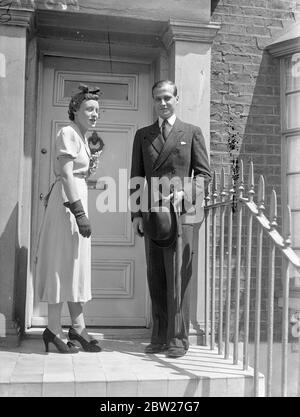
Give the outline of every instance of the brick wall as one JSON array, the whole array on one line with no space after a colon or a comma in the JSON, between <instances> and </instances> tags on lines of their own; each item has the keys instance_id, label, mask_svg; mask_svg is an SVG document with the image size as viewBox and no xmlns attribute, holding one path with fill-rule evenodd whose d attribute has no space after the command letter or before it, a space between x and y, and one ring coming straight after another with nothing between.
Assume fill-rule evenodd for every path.
<instances>
[{"instance_id":1,"label":"brick wall","mask_svg":"<svg viewBox=\"0 0 300 417\"><path fill-rule=\"evenodd\" d=\"M279 225L281 226L280 216L281 194L281 149L280 114L280 83L279 64L278 60L272 58L265 48L299 18L300 6L300 0L212 0L212 12L211 21L219 23L221 27L212 45L211 100L211 165L219 177L221 166L225 166L225 171L229 173L230 160L227 147L229 133L233 129L239 139L239 155L243 159L246 173L248 172L249 160L253 161L255 169L255 184L257 184L259 175L264 174L266 186L266 205L268 209L272 188L276 190L279 207ZM265 335L266 325L267 266L263 268L262 335ZM281 287L281 264L279 256L276 260L276 281L275 285L277 292ZM281 335L280 318L280 310L276 306L275 311L276 322L275 327L276 336ZM252 330L254 322L254 307L252 302L251 325ZM267 265L267 259L264 254L264 265ZM251 286L254 292L255 284L254 280Z\"/></svg>"}]
</instances>

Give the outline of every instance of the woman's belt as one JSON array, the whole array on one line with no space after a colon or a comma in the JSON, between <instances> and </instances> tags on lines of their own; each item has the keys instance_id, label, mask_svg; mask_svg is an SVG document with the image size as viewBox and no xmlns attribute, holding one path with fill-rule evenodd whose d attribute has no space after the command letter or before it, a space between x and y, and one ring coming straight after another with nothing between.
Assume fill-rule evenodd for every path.
<instances>
[{"instance_id":1,"label":"woman's belt","mask_svg":"<svg viewBox=\"0 0 300 417\"><path fill-rule=\"evenodd\" d=\"M61 176L59 175L57 176L56 176L55 180L51 185L48 192L44 198L44 200L43 198L45 208L47 207L49 199L50 196L53 188L56 183L57 182L61 180ZM87 172L85 173L81 172L83 173L77 172L79 173L73 172L73 176L77 177L78 178L86 179L87 177Z\"/></svg>"},{"instance_id":2,"label":"woman's belt","mask_svg":"<svg viewBox=\"0 0 300 417\"><path fill-rule=\"evenodd\" d=\"M73 176L81 178L87 178L87 172L83 173L75 173L77 172L73 173Z\"/></svg>"},{"instance_id":3,"label":"woman's belt","mask_svg":"<svg viewBox=\"0 0 300 417\"><path fill-rule=\"evenodd\" d=\"M75 177L82 178L87 178L88 173L86 172L73 172L73 176ZM59 181L61 179L61 175L57 175L55 178L55 182Z\"/></svg>"}]
</instances>

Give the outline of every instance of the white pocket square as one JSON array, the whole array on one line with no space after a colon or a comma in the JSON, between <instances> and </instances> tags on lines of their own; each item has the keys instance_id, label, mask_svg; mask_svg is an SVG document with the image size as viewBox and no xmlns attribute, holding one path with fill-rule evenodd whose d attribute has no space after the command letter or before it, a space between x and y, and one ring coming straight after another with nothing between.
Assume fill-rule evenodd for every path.
<instances>
[{"instance_id":1,"label":"white pocket square","mask_svg":"<svg viewBox=\"0 0 300 417\"><path fill-rule=\"evenodd\" d=\"M183 141L179 142L182 144L180 145L185 145L187 143Z\"/></svg>"}]
</instances>

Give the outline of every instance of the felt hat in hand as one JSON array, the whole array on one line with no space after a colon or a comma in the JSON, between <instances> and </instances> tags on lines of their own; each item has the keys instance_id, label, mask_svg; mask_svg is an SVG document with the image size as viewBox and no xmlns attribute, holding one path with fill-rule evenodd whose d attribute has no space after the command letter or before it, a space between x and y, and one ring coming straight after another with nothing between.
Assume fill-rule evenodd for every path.
<instances>
[{"instance_id":1,"label":"felt hat in hand","mask_svg":"<svg viewBox=\"0 0 300 417\"><path fill-rule=\"evenodd\" d=\"M163 200L159 200L157 203L152 206L149 210L142 213L143 217L143 225L145 234L157 245L160 247L170 247L175 243L177 234L178 224L178 220L176 211L172 202Z\"/></svg>"}]
</instances>

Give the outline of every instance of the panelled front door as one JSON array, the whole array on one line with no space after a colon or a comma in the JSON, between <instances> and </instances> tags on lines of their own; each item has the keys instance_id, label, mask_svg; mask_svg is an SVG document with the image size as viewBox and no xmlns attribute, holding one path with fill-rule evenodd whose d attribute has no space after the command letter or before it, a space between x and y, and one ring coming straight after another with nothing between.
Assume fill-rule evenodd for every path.
<instances>
[{"instance_id":1,"label":"panelled front door","mask_svg":"<svg viewBox=\"0 0 300 417\"><path fill-rule=\"evenodd\" d=\"M96 326L148 326L148 302L146 280L145 258L143 240L135 237L132 230L128 203L128 182L130 170L132 143L136 129L151 122L150 69L148 65L126 62L114 62L111 70L111 62L57 57L45 57L43 68L38 157L38 169L39 181L36 199L46 194L53 179L52 164L52 151L57 131L69 122L68 115L68 106L70 98L80 83L99 87L101 92L100 109L100 116L95 129L89 133L89 137L95 130L94 137L100 138L104 145L98 169L89 182L89 215L92 226L92 299L85 307L87 325ZM47 309L46 302L34 306L32 325L42 325L46 323ZM42 221L43 213L43 204L40 200L37 212L37 231ZM69 314L66 306L63 308L63 324L69 324Z\"/></svg>"}]
</instances>

